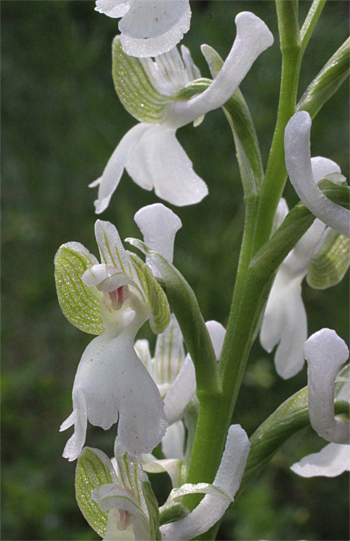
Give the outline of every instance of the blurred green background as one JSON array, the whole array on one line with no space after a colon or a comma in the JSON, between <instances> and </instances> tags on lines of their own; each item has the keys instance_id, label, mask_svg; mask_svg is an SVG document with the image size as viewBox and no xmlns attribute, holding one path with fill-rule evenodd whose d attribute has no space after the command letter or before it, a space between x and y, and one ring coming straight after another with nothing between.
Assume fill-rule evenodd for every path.
<instances>
[{"instance_id":1,"label":"blurred green background","mask_svg":"<svg viewBox=\"0 0 350 541\"><path fill-rule=\"evenodd\" d=\"M64 318L57 303L53 275L53 258L61 243L76 240L97 253L93 231L95 190L87 189L88 184L99 176L119 140L135 122L121 106L114 91L111 76L111 40L117 32L117 21L96 13L92 1L2 1L2 55L3 185L2 240L3 244L2 433L2 540L58 540L99 539L81 516L74 497L74 464L60 457L69 433L58 433L59 425L71 412L71 388L80 356L91 338L73 327ZM210 112L200 127L185 126L177 135L193 162L195 171L208 183L210 195L197 206L174 209L184 223L176 238L175 263L196 291L205 319L214 319L226 324L234 281L243 221L242 193L231 133L222 111ZM269 468L253 482L225 517L218 538L239 540L348 539L348 474L333 479L296 477L288 467L307 453L318 451L325 443L309 429L293 438L274 458ZM240 11L249 9L261 17L276 36L275 44L260 57L240 87L253 113L265 165L276 116L280 71L280 58L274 2L267 1L199 1L191 2L193 12L191 29L184 39L203 75L210 76L198 46L208 42L225 58L235 37L234 17ZM250 434L282 401L306 383L306 369L288 382L277 378L272 357L255 344L234 417ZM348 88L345 84L316 117L312 132L312 154L328 156L338 162L349 179L348 148ZM348 1L332 1L327 4L306 53L301 75L300 94L348 35ZM348 339L348 279L334 288L320 293L304 285L304 298L309 316L309 334L325 326L336 329L343 338ZM153 192L141 191L125 173L108 209L102 217L117 225L121 236L140 236L132 216L142 206L158 201ZM111 454L115 430L106 431L89 426L87 444ZM163 476L155 487L161 501L169 484ZM299 20L303 20L311 2L301 1ZM298 200L289 186L285 191L290 207ZM140 332L155 342L146 327Z\"/></svg>"}]
</instances>

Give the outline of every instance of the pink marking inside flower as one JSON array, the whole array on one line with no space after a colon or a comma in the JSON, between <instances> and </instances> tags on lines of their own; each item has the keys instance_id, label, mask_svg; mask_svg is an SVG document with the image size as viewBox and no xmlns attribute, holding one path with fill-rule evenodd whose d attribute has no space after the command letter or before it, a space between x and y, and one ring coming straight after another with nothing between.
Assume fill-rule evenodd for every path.
<instances>
[{"instance_id":1,"label":"pink marking inside flower","mask_svg":"<svg viewBox=\"0 0 350 541\"><path fill-rule=\"evenodd\" d=\"M126 297L125 292L125 288L128 286L122 286L108 293L112 302L112 306L114 310L118 310L122 307Z\"/></svg>"}]
</instances>

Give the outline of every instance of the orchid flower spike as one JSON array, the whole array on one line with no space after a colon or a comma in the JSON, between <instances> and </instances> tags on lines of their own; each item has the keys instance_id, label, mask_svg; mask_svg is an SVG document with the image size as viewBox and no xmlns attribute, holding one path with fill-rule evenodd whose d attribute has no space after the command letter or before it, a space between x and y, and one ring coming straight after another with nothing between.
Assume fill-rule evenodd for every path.
<instances>
[{"instance_id":1,"label":"orchid flower spike","mask_svg":"<svg viewBox=\"0 0 350 541\"><path fill-rule=\"evenodd\" d=\"M310 134L312 122L309 113L301 111L294 114L288 123L285 132L285 154L286 166L290 180L301 200L313 214L326 224L340 233L348 237L350 236L350 211L335 203L326 197L319 188L316 180L313 175L311 162L310 145ZM331 181L338 183L339 179L330 178Z\"/></svg>"},{"instance_id":2,"label":"orchid flower spike","mask_svg":"<svg viewBox=\"0 0 350 541\"><path fill-rule=\"evenodd\" d=\"M321 220L316 219L312 225L281 264L278 270L267 302L260 333L260 341L263 348L270 353L277 344L274 360L277 372L282 378L287 379L294 376L303 368L304 362L303 348L307 337L307 317L301 294L302 290L301 285L303 280L307 275L308 283L311 287L322 288L328 287L337 283L341 280L349 265L349 244L348 239L330 229ZM311 158L312 175L316 183L328 175L341 174L339 166L333 161L323 157ZM278 206L274 228L278 227L288 213L288 207L286 201L282 198Z\"/></svg>"},{"instance_id":3,"label":"orchid flower spike","mask_svg":"<svg viewBox=\"0 0 350 541\"><path fill-rule=\"evenodd\" d=\"M273 36L263 21L250 12L242 12L236 16L237 35L234 44L218 76L202 94L188 97L178 94L192 82L200 77L200 72L193 62L189 50L182 46L180 55L176 47L167 53L157 56L155 61L149 59L136 59L126 55L122 48L120 37L115 38L113 45L113 74L116 90L123 105L140 123L132 128L123 138L112 155L101 177L92 183L90 187L99 186L98 198L95 202L96 213L101 213L106 209L125 169L137 185L148 190L154 189L157 196L177 206L191 205L200 201L209 193L206 184L193 170L192 163L176 138L176 130L192 122L197 126L205 114L222 106L233 94L259 55L273 43Z\"/></svg>"},{"instance_id":4,"label":"orchid flower spike","mask_svg":"<svg viewBox=\"0 0 350 541\"><path fill-rule=\"evenodd\" d=\"M219 468L214 481L212 485L206 485L203 483L196 485L186 484L179 488L172 491L169 497L168 502L181 497L187 494L206 492L205 496L196 508L184 518L172 523L161 526L162 541L184 541L195 538L205 532L219 520L220 520L232 501L240 485L249 451L250 446L248 436L240 425L230 425L225 448Z\"/></svg>"},{"instance_id":5,"label":"orchid flower spike","mask_svg":"<svg viewBox=\"0 0 350 541\"><path fill-rule=\"evenodd\" d=\"M191 12L188 0L96 0L95 10L110 17L117 18L122 17L119 25L121 44L126 54L138 57L146 57L155 56L168 51L174 47L188 30L190 26Z\"/></svg>"},{"instance_id":6,"label":"orchid flower spike","mask_svg":"<svg viewBox=\"0 0 350 541\"><path fill-rule=\"evenodd\" d=\"M170 316L168 304L164 293L147 266L135 254L125 251L116 228L112 224L98 220L94 228L101 258L101 263L81 244L75 242L62 245L55 257L57 290L61 307L68 320L84 331L99 335L86 347L78 367L73 388L73 412L61 426L61 430L65 430L74 424L74 435L68 440L63 456L74 461L80 453L85 441L87 421L106 430L118 421L118 432L120 440L129 453L136 455L149 452L161 441L167 425L162 401L157 387L135 352L134 347L135 334L148 318L153 332L160 333L168 326Z\"/></svg>"},{"instance_id":7,"label":"orchid flower spike","mask_svg":"<svg viewBox=\"0 0 350 541\"><path fill-rule=\"evenodd\" d=\"M305 343L305 354L308 364L308 379L309 413L311 425L319 435L328 441L332 442L322 449L319 453L315 453L303 458L300 462L294 464L291 468L297 474L304 477L322 476L333 477L350 470L350 421L334 416L334 395L339 400L350 402L350 390L349 365L344 366L338 377L339 368L345 363L349 356L349 351L344 341L332 330L325 328L312 335Z\"/></svg>"}]
</instances>

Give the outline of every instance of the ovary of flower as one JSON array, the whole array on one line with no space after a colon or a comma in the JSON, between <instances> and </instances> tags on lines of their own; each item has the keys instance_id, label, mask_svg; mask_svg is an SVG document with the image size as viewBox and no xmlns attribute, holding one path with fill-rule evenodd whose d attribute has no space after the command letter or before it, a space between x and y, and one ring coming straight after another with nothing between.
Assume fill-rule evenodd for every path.
<instances>
[{"instance_id":1,"label":"ovary of flower","mask_svg":"<svg viewBox=\"0 0 350 541\"><path fill-rule=\"evenodd\" d=\"M260 333L260 342L264 349L269 352L278 344L274 359L277 373L285 379L292 377L300 371L304 364L303 346L307 338L307 317L301 294L302 292L301 284L308 271L310 261L322 242L326 227L322 221L316 219L311 227L296 245L280 266L270 293L265 311ZM340 173L340 168L335 162L323 157L313 157L311 161L312 174L316 183L331 173ZM280 223L288 212L288 207L283 199L283 213L280 217Z\"/></svg>"},{"instance_id":2,"label":"ovary of flower","mask_svg":"<svg viewBox=\"0 0 350 541\"><path fill-rule=\"evenodd\" d=\"M285 154L286 166L290 180L302 202L305 204L312 213L326 224L345 236L350 237L350 212L346 209L335 203L326 197L319 188L312 172L310 148L310 134L312 122L309 113L301 111L294 114L288 123L285 132Z\"/></svg>"},{"instance_id":3,"label":"ovary of flower","mask_svg":"<svg viewBox=\"0 0 350 541\"><path fill-rule=\"evenodd\" d=\"M334 330L323 329L310 337L305 344L305 356L308 362L308 377L309 411L311 425L321 437L332 442L324 447L320 452L309 455L305 457L291 467L292 471L300 476L307 477L321 476L334 477L346 471L350 471L350 423L340 418L334 418L334 404L335 384L340 367L347 359L350 353L344 341L338 337ZM337 399L350 401L350 383L347 370L346 381L341 383L341 387L337 394Z\"/></svg>"},{"instance_id":4,"label":"ovary of flower","mask_svg":"<svg viewBox=\"0 0 350 541\"><path fill-rule=\"evenodd\" d=\"M162 541L168 541L173 540L180 541L184 541L195 538L205 532L219 520L220 520L233 499L239 487L245 467L250 447L249 440L244 430L238 425L231 425L228 434L224 453L217 474L213 483L213 487L220 489L221 493L213 494L208 492L196 508L187 516L179 521L161 526L160 530L162 534ZM201 490L195 490L196 485L188 485L187 493L191 493L191 487L193 487L193 492L200 492ZM187 485L184 485L183 493L186 493L185 489Z\"/></svg>"},{"instance_id":5,"label":"ovary of flower","mask_svg":"<svg viewBox=\"0 0 350 541\"><path fill-rule=\"evenodd\" d=\"M191 14L189 0L97 0L95 10L113 18L123 17L119 23L119 29L121 33L121 41L124 51L129 55L139 57L146 57L155 56L170 50L182 39L184 33L189 30Z\"/></svg>"},{"instance_id":6,"label":"ovary of flower","mask_svg":"<svg viewBox=\"0 0 350 541\"><path fill-rule=\"evenodd\" d=\"M88 345L80 361L75 378L73 389L73 414L61 425L61 430L65 430L74 424L74 434L67 442L63 456L74 461L80 453L85 441L87 421L106 430L118 421L118 433L121 441L129 453L136 455L149 452L158 444L165 432L166 423L162 401L156 386L136 354L133 346L137 331L150 315L145 295L136 270L130 257L123 247L116 229L112 224L98 220L95 228L96 238L103 263L99 264L94 256L90 257L94 264L84 273L82 280L90 287L96 287L102 294L100 301L100 309L105 331ZM75 251L86 250L80 244L74 243Z\"/></svg>"},{"instance_id":7,"label":"ovary of flower","mask_svg":"<svg viewBox=\"0 0 350 541\"><path fill-rule=\"evenodd\" d=\"M176 138L177 129L200 118L205 114L222 106L233 94L259 55L273 43L273 36L263 21L250 12L242 12L236 16L237 35L232 48L219 74L204 92L187 100L177 100L174 96L184 85L199 76L199 72L192 60L188 50L182 46L182 59L176 48L153 61L147 58L140 61L149 82L162 100L160 107L163 112L159 117L153 119L154 124L141 123L135 126L124 136L107 164L102 176L89 186L93 187L99 185L98 199L95 204L97 214L103 212L109 204L110 199L118 184L125 168L133 180L144 189L154 189L157 196L175 205L182 206L197 203L207 195L208 191L206 184L192 169L192 163ZM169 66L171 76L169 85Z\"/></svg>"}]
</instances>

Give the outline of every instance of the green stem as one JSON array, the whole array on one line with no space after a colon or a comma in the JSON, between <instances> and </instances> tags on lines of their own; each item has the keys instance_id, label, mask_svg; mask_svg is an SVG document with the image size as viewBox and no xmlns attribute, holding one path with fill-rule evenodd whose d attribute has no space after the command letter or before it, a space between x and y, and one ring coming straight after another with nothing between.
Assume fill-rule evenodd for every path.
<instances>
[{"instance_id":1,"label":"green stem","mask_svg":"<svg viewBox=\"0 0 350 541\"><path fill-rule=\"evenodd\" d=\"M300 62L300 35L297 20L297 2L293 0L276 0L283 60L282 65L282 78L277 123L265 178L259 194L247 198L246 207L245 227L237 275L225 340L219 365L223 387L223 394L213 399L206 395L200 398L200 405L198 422L187 482L191 483L206 482L213 482L225 444L226 437L242 381L248 357L272 282L273 276L267 278L249 270L249 265L257 250L270 236L275 213L286 179L286 171L284 161L284 129L295 108ZM185 504L192 510L198 503L198 496L194 495L186 498ZM214 539L216 527L206 534L206 539Z\"/></svg>"},{"instance_id":2,"label":"green stem","mask_svg":"<svg viewBox=\"0 0 350 541\"><path fill-rule=\"evenodd\" d=\"M255 239L255 252L269 239L278 203L283 191L287 177L284 154L284 133L286 125L295 111L301 59L300 33L298 26L295 0L276 0L276 5L280 38L280 44L282 55L282 69L280 95L276 125L268 161L264 180L262 185L260 203L256 218L257 226L257 231Z\"/></svg>"}]
</instances>

